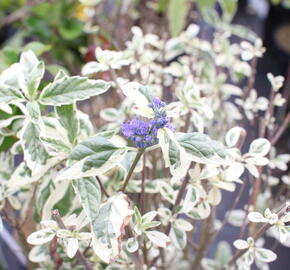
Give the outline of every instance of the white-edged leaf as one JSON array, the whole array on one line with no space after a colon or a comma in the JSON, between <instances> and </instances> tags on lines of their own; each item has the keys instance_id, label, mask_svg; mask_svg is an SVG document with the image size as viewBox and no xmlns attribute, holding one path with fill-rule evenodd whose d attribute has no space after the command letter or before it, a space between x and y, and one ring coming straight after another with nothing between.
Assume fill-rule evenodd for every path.
<instances>
[{"instance_id":1,"label":"white-edged leaf","mask_svg":"<svg viewBox=\"0 0 290 270\"><path fill-rule=\"evenodd\" d=\"M51 241L54 238L55 234L51 229L44 229L34 232L28 236L27 241L29 244L34 245L41 245Z\"/></svg>"},{"instance_id":2,"label":"white-edged leaf","mask_svg":"<svg viewBox=\"0 0 290 270\"><path fill-rule=\"evenodd\" d=\"M50 154L53 156L64 154L67 155L70 153L71 149L70 145L66 142L62 140L48 137L40 137L40 139L46 148L49 154Z\"/></svg>"},{"instance_id":3,"label":"white-edged leaf","mask_svg":"<svg viewBox=\"0 0 290 270\"><path fill-rule=\"evenodd\" d=\"M151 222L156 216L157 214L157 211L152 211L148 212L144 215L142 217L142 221L140 222L145 223Z\"/></svg>"},{"instance_id":4,"label":"white-edged leaf","mask_svg":"<svg viewBox=\"0 0 290 270\"><path fill-rule=\"evenodd\" d=\"M151 242L159 247L166 248L167 246L170 242L170 238L168 236L161 232L157 231L146 231L145 233L147 237L148 237Z\"/></svg>"},{"instance_id":5,"label":"white-edged leaf","mask_svg":"<svg viewBox=\"0 0 290 270\"><path fill-rule=\"evenodd\" d=\"M183 219L179 218L174 222L174 226L180 230L188 232L186 231L189 231L193 230L193 225L187 221Z\"/></svg>"},{"instance_id":6,"label":"white-edged leaf","mask_svg":"<svg viewBox=\"0 0 290 270\"><path fill-rule=\"evenodd\" d=\"M13 116L9 118L4 120L0 120L0 128L7 127L15 120L22 119L24 119L24 116L22 115L17 115Z\"/></svg>"},{"instance_id":7,"label":"white-edged leaf","mask_svg":"<svg viewBox=\"0 0 290 270\"><path fill-rule=\"evenodd\" d=\"M32 123L37 124L38 124L41 119L41 114L39 104L35 101L31 101L26 104L27 111L30 117Z\"/></svg>"},{"instance_id":8,"label":"white-edged leaf","mask_svg":"<svg viewBox=\"0 0 290 270\"><path fill-rule=\"evenodd\" d=\"M119 194L109 198L108 201L101 205L99 213L94 223L93 230L95 237L93 240L93 250L104 262L109 263L111 262L119 256L121 249L121 239L124 233L124 229L129 222L133 213L133 211L130 206L128 198L125 194Z\"/></svg>"},{"instance_id":9,"label":"white-edged leaf","mask_svg":"<svg viewBox=\"0 0 290 270\"><path fill-rule=\"evenodd\" d=\"M285 223L290 222L290 213L287 213L287 214L281 217L280 220Z\"/></svg>"},{"instance_id":10,"label":"white-edged leaf","mask_svg":"<svg viewBox=\"0 0 290 270\"><path fill-rule=\"evenodd\" d=\"M233 244L237 249L245 249L249 248L249 246L248 242L244 240L238 239L239 240L235 240Z\"/></svg>"},{"instance_id":11,"label":"white-edged leaf","mask_svg":"<svg viewBox=\"0 0 290 270\"><path fill-rule=\"evenodd\" d=\"M2 72L0 76L0 84L3 84L11 87L15 89L19 89L19 85L17 80L17 76L20 64L18 63L14 63Z\"/></svg>"},{"instance_id":12,"label":"white-edged leaf","mask_svg":"<svg viewBox=\"0 0 290 270\"><path fill-rule=\"evenodd\" d=\"M54 166L62 161L62 158L58 157L54 157L49 159L48 159L45 165L36 173L32 175L29 174L28 169L24 162L20 163L20 164L15 170L11 176L9 181L8 186L13 189L18 189L25 186L35 182L42 178L47 172L49 170Z\"/></svg>"},{"instance_id":13,"label":"white-edged leaf","mask_svg":"<svg viewBox=\"0 0 290 270\"><path fill-rule=\"evenodd\" d=\"M99 213L99 209L101 201L101 191L100 186L96 179L92 177L85 177L87 178L82 178L75 181L74 182L75 191L80 198L81 203L84 210L92 225L94 227L94 223L97 218Z\"/></svg>"},{"instance_id":14,"label":"white-edged leaf","mask_svg":"<svg viewBox=\"0 0 290 270\"><path fill-rule=\"evenodd\" d=\"M224 267L229 261L232 255L231 247L230 246L227 242L223 241L222 241L218 243L217 249L215 255L215 261L217 261L220 267Z\"/></svg>"},{"instance_id":15,"label":"white-edged leaf","mask_svg":"<svg viewBox=\"0 0 290 270\"><path fill-rule=\"evenodd\" d=\"M51 83L43 89L40 98L40 102L45 105L53 105L58 106L66 104L71 104L78 100L82 100L87 99L92 96L96 96L105 92L109 89L110 85L111 84L102 80L89 80L88 78L77 76L71 77L63 77Z\"/></svg>"},{"instance_id":16,"label":"white-edged leaf","mask_svg":"<svg viewBox=\"0 0 290 270\"><path fill-rule=\"evenodd\" d=\"M88 170L84 172L83 169L86 159L77 162L68 168L65 169L60 171L56 178L56 181L61 181L67 179L78 179L83 177L98 176L103 174L111 169L119 163L124 157L126 153L126 150L116 150L112 155L101 167L97 168L93 168Z\"/></svg>"},{"instance_id":17,"label":"white-edged leaf","mask_svg":"<svg viewBox=\"0 0 290 270\"><path fill-rule=\"evenodd\" d=\"M166 128L163 128L158 130L158 132L157 136L159 140L159 144L160 144L165 162L165 167L169 167L170 171L173 176L183 177L186 173L188 170L190 163L189 159L188 159L184 149L180 146L174 135L172 131Z\"/></svg>"},{"instance_id":18,"label":"white-edged leaf","mask_svg":"<svg viewBox=\"0 0 290 270\"><path fill-rule=\"evenodd\" d=\"M126 96L132 101L136 104L136 108L133 108L134 112L138 114L148 118L152 118L154 117L154 113L152 109L148 107L148 104L152 101L152 97L148 89L140 84L136 82L130 82L128 83L127 83L121 87L124 94Z\"/></svg>"},{"instance_id":19,"label":"white-edged leaf","mask_svg":"<svg viewBox=\"0 0 290 270\"><path fill-rule=\"evenodd\" d=\"M186 213L187 213L192 210L193 207L197 204L199 197L198 191L190 185L187 190L185 197L182 204L182 208L181 212Z\"/></svg>"},{"instance_id":20,"label":"white-edged leaf","mask_svg":"<svg viewBox=\"0 0 290 270\"><path fill-rule=\"evenodd\" d=\"M278 225L276 228L278 227L279 237L281 243L285 243L290 235L290 232L288 228L284 225Z\"/></svg>"},{"instance_id":21,"label":"white-edged leaf","mask_svg":"<svg viewBox=\"0 0 290 270\"><path fill-rule=\"evenodd\" d=\"M7 113L8 114L12 114L13 112L11 106L9 104L5 103L1 102L3 103L0 102L0 110L1 110Z\"/></svg>"},{"instance_id":22,"label":"white-edged leaf","mask_svg":"<svg viewBox=\"0 0 290 270\"><path fill-rule=\"evenodd\" d=\"M32 99L36 96L37 90L39 86L41 80L44 74L44 70L45 70L43 62L38 60L34 53L30 50L29 51L23 52L20 57L19 67L17 77L20 88Z\"/></svg>"},{"instance_id":23,"label":"white-edged leaf","mask_svg":"<svg viewBox=\"0 0 290 270\"><path fill-rule=\"evenodd\" d=\"M226 180L228 181L232 181L240 178L244 171L245 170L243 165L241 163L233 162L226 170Z\"/></svg>"},{"instance_id":24,"label":"white-edged leaf","mask_svg":"<svg viewBox=\"0 0 290 270\"><path fill-rule=\"evenodd\" d=\"M0 82L0 103L9 103L13 101L24 101L24 97L20 91L18 89L14 88L11 86L6 85Z\"/></svg>"},{"instance_id":25,"label":"white-edged leaf","mask_svg":"<svg viewBox=\"0 0 290 270\"><path fill-rule=\"evenodd\" d=\"M24 159L26 162L28 166L32 171L32 175L34 175L40 172L40 171L44 166L48 158L48 154L45 148L40 139L40 132L41 134L40 126L28 121L26 121L20 133L21 143L23 149L24 155Z\"/></svg>"},{"instance_id":26,"label":"white-edged leaf","mask_svg":"<svg viewBox=\"0 0 290 270\"><path fill-rule=\"evenodd\" d=\"M246 163L258 166L264 166L268 164L269 163L269 159L261 156L255 155L256 156L249 157L248 156L245 160Z\"/></svg>"},{"instance_id":27,"label":"white-edged leaf","mask_svg":"<svg viewBox=\"0 0 290 270\"><path fill-rule=\"evenodd\" d=\"M228 147L234 147L237 143L239 139L241 134L243 131L243 129L239 127L234 127L232 128L227 132L225 137L225 141Z\"/></svg>"},{"instance_id":28,"label":"white-edged leaf","mask_svg":"<svg viewBox=\"0 0 290 270\"><path fill-rule=\"evenodd\" d=\"M227 155L223 145L219 142L210 139L207 135L200 133L177 133L176 135L178 143L184 148L189 159L196 162L209 164L211 163L216 164L220 164L224 163Z\"/></svg>"},{"instance_id":29,"label":"white-edged leaf","mask_svg":"<svg viewBox=\"0 0 290 270\"><path fill-rule=\"evenodd\" d=\"M45 262L45 261L50 259L50 257L47 253L47 245L39 245L32 247L32 248L29 253L28 257L31 262L38 263Z\"/></svg>"},{"instance_id":30,"label":"white-edged leaf","mask_svg":"<svg viewBox=\"0 0 290 270\"><path fill-rule=\"evenodd\" d=\"M261 213L257 212L250 212L248 215L248 217L249 221L259 223L266 223L267 221L267 220Z\"/></svg>"},{"instance_id":31,"label":"white-edged leaf","mask_svg":"<svg viewBox=\"0 0 290 270\"><path fill-rule=\"evenodd\" d=\"M80 125L79 120L77 116L75 105L76 104L70 104L68 105L64 105L55 107L55 110L57 114L59 121L61 124L65 129L67 133L67 137L73 146L75 142L79 133Z\"/></svg>"},{"instance_id":32,"label":"white-edged leaf","mask_svg":"<svg viewBox=\"0 0 290 270\"><path fill-rule=\"evenodd\" d=\"M158 184L158 188L160 193L163 198L172 204L174 204L176 198L177 192L173 190L173 188L167 182L163 181L159 181Z\"/></svg>"},{"instance_id":33,"label":"white-edged leaf","mask_svg":"<svg viewBox=\"0 0 290 270\"><path fill-rule=\"evenodd\" d=\"M78 250L79 244L77 239L73 238L69 238L67 241L67 255L69 258L73 258L77 252Z\"/></svg>"},{"instance_id":34,"label":"white-edged leaf","mask_svg":"<svg viewBox=\"0 0 290 270\"><path fill-rule=\"evenodd\" d=\"M72 232L70 230L64 229L60 229L58 230L57 231L57 237L62 238L71 238L72 236Z\"/></svg>"},{"instance_id":35,"label":"white-edged leaf","mask_svg":"<svg viewBox=\"0 0 290 270\"><path fill-rule=\"evenodd\" d=\"M259 172L256 166L252 164L245 164L245 166L252 175L257 178L259 177Z\"/></svg>"},{"instance_id":36,"label":"white-edged leaf","mask_svg":"<svg viewBox=\"0 0 290 270\"><path fill-rule=\"evenodd\" d=\"M255 255L256 259L262 262L268 263L276 260L277 256L275 253L268 249L262 248L256 248L255 251Z\"/></svg>"},{"instance_id":37,"label":"white-edged leaf","mask_svg":"<svg viewBox=\"0 0 290 270\"><path fill-rule=\"evenodd\" d=\"M96 73L110 69L109 68L109 67L95 61L92 61L87 63L83 66L82 70L82 74L86 76L86 75L90 75L91 74Z\"/></svg>"},{"instance_id":38,"label":"white-edged leaf","mask_svg":"<svg viewBox=\"0 0 290 270\"><path fill-rule=\"evenodd\" d=\"M220 190L221 189L215 187L211 188L211 189L208 194L208 202L215 206L218 205L221 201L221 195L222 195Z\"/></svg>"},{"instance_id":39,"label":"white-edged leaf","mask_svg":"<svg viewBox=\"0 0 290 270\"><path fill-rule=\"evenodd\" d=\"M239 227L242 226L246 214L244 210L240 209L235 209L227 213L228 217L228 222L233 226Z\"/></svg>"},{"instance_id":40,"label":"white-edged leaf","mask_svg":"<svg viewBox=\"0 0 290 270\"><path fill-rule=\"evenodd\" d=\"M133 253L137 251L139 247L139 246L138 242L136 238L132 237L133 238L129 238L126 242L126 247L128 251L128 252Z\"/></svg>"},{"instance_id":41,"label":"white-edged leaf","mask_svg":"<svg viewBox=\"0 0 290 270\"><path fill-rule=\"evenodd\" d=\"M94 168L98 168L102 167L119 148L109 141L107 138L99 136L94 136L82 142L75 147L72 151L70 157L73 160L84 160L82 169L84 172L90 169Z\"/></svg>"},{"instance_id":42,"label":"white-edged leaf","mask_svg":"<svg viewBox=\"0 0 290 270\"><path fill-rule=\"evenodd\" d=\"M185 231L180 229L174 225L175 226L172 226L171 230L169 235L172 242L176 248L180 250L184 249L187 243L187 236Z\"/></svg>"},{"instance_id":43,"label":"white-edged leaf","mask_svg":"<svg viewBox=\"0 0 290 270\"><path fill-rule=\"evenodd\" d=\"M92 236L92 233L86 232L80 232L79 234L78 232L77 238L78 240L83 241L87 240L91 240Z\"/></svg>"},{"instance_id":44,"label":"white-edged leaf","mask_svg":"<svg viewBox=\"0 0 290 270\"><path fill-rule=\"evenodd\" d=\"M254 140L250 145L249 154L254 155L264 156L267 155L271 147L271 146L270 142L266 139L262 138L261 138Z\"/></svg>"}]
</instances>

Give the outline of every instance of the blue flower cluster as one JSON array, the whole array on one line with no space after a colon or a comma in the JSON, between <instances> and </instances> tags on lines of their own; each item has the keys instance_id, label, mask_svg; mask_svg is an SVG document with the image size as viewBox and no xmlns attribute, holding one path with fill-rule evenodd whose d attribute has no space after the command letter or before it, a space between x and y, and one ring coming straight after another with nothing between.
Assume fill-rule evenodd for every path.
<instances>
[{"instance_id":1,"label":"blue flower cluster","mask_svg":"<svg viewBox=\"0 0 290 270\"><path fill-rule=\"evenodd\" d=\"M173 126L169 123L170 119L167 115L164 107L167 105L158 98L154 98L152 102L147 105L154 111L154 118L149 121L147 121L137 118L122 124L121 129L122 133L130 140L133 141L137 148L145 148L154 145L158 143L157 133L159 128L167 127L173 131Z\"/></svg>"}]
</instances>

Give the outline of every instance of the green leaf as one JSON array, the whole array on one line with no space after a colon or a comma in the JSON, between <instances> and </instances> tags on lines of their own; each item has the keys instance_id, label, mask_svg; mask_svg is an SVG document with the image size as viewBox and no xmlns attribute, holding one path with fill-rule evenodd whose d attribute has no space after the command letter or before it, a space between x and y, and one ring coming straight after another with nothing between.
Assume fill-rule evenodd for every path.
<instances>
[{"instance_id":1,"label":"green leaf","mask_svg":"<svg viewBox=\"0 0 290 270\"><path fill-rule=\"evenodd\" d=\"M214 4L215 4L216 0L197 0L198 5L200 9L209 9L213 8Z\"/></svg>"},{"instance_id":2,"label":"green leaf","mask_svg":"<svg viewBox=\"0 0 290 270\"><path fill-rule=\"evenodd\" d=\"M62 37L67 40L71 40L76 38L82 34L82 25L78 20L74 19L64 19L58 30Z\"/></svg>"},{"instance_id":3,"label":"green leaf","mask_svg":"<svg viewBox=\"0 0 290 270\"><path fill-rule=\"evenodd\" d=\"M51 46L50 45L46 45L40 42L36 41L33 41L27 44L26 45L23 50L24 51L28 51L30 50L34 52L36 56L38 56L44 53L45 52L49 51L51 48Z\"/></svg>"},{"instance_id":4,"label":"green leaf","mask_svg":"<svg viewBox=\"0 0 290 270\"><path fill-rule=\"evenodd\" d=\"M111 84L102 80L89 80L88 78L76 76L72 77L64 77L60 79L56 80L43 89L40 97L40 101L42 104L49 105L59 106L65 104L71 104L78 100L83 100L88 98L91 96L95 96L103 93L107 91Z\"/></svg>"},{"instance_id":5,"label":"green leaf","mask_svg":"<svg viewBox=\"0 0 290 270\"><path fill-rule=\"evenodd\" d=\"M185 26L187 13L189 9L188 3L189 4L188 0L170 0L168 11L169 29L171 36L176 36L182 31Z\"/></svg>"},{"instance_id":6,"label":"green leaf","mask_svg":"<svg viewBox=\"0 0 290 270\"><path fill-rule=\"evenodd\" d=\"M20 91L10 86L0 83L0 102L8 103L12 101L20 101L24 100L24 97Z\"/></svg>"},{"instance_id":7,"label":"green leaf","mask_svg":"<svg viewBox=\"0 0 290 270\"><path fill-rule=\"evenodd\" d=\"M158 11L164 13L167 11L169 4L170 0L158 0Z\"/></svg>"},{"instance_id":8,"label":"green leaf","mask_svg":"<svg viewBox=\"0 0 290 270\"><path fill-rule=\"evenodd\" d=\"M237 0L219 0L219 2L222 8L223 12L223 18L226 22L230 22L235 14L237 9Z\"/></svg>"},{"instance_id":9,"label":"green leaf","mask_svg":"<svg viewBox=\"0 0 290 270\"><path fill-rule=\"evenodd\" d=\"M92 168L99 168L103 166L116 151L120 149L114 145L107 139L103 137L98 136L94 136L82 142L75 147L72 151L70 157L73 160L80 160L85 159L83 167L83 171L86 171Z\"/></svg>"},{"instance_id":10,"label":"green leaf","mask_svg":"<svg viewBox=\"0 0 290 270\"><path fill-rule=\"evenodd\" d=\"M77 138L79 131L80 124L76 113L75 105L71 104L67 105L63 105L55 108L57 115L62 126L66 129L69 141L74 145L77 139Z\"/></svg>"},{"instance_id":11,"label":"green leaf","mask_svg":"<svg viewBox=\"0 0 290 270\"><path fill-rule=\"evenodd\" d=\"M20 50L16 48L12 48L11 46L6 46L0 50L0 60L1 58L0 65L0 69L1 71L6 68L7 68L13 64L18 62L18 58Z\"/></svg>"},{"instance_id":12,"label":"green leaf","mask_svg":"<svg viewBox=\"0 0 290 270\"><path fill-rule=\"evenodd\" d=\"M95 252L104 262L109 263L118 257L120 253L121 249L121 245L122 237L124 233L124 229L130 221L133 212L130 206L128 197L124 194L120 194L113 196L105 203L100 207L99 215L97 217L93 225L93 230L95 237L93 240L93 249Z\"/></svg>"},{"instance_id":13,"label":"green leaf","mask_svg":"<svg viewBox=\"0 0 290 270\"><path fill-rule=\"evenodd\" d=\"M211 8L202 8L200 9L203 20L207 23L217 28L218 29L223 29L222 21L218 13L215 9Z\"/></svg>"},{"instance_id":14,"label":"green leaf","mask_svg":"<svg viewBox=\"0 0 290 270\"><path fill-rule=\"evenodd\" d=\"M98 216L101 200L101 190L99 185L97 181L94 177L85 177L87 178L82 178L75 181L74 184L75 190L78 195L79 195L81 203L85 212L91 223L94 227L94 223Z\"/></svg>"}]
</instances>

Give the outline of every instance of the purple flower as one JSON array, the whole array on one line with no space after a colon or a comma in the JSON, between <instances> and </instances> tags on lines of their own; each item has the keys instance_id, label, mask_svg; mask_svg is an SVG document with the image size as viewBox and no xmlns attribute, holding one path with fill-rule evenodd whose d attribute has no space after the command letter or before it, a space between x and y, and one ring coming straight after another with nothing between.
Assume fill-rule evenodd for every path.
<instances>
[{"instance_id":1,"label":"purple flower","mask_svg":"<svg viewBox=\"0 0 290 270\"><path fill-rule=\"evenodd\" d=\"M159 128L167 127L173 131L173 126L169 123L170 119L167 116L166 112L164 108L167 105L157 97L153 99L152 103L148 104L148 107L154 111L154 118L150 121L137 118L126 122L121 125L121 130L124 136L133 142L139 148L145 148L154 145L158 143L157 133Z\"/></svg>"}]
</instances>

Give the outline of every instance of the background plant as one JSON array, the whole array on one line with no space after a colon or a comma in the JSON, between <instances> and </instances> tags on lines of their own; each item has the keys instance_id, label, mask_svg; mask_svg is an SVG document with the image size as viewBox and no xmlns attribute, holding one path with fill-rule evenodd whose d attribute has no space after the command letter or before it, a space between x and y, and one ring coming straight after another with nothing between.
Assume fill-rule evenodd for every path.
<instances>
[{"instance_id":1,"label":"background plant","mask_svg":"<svg viewBox=\"0 0 290 270\"><path fill-rule=\"evenodd\" d=\"M217 27L209 40L203 39L198 24L190 24L183 30L187 20L173 22L169 19L169 32L173 36L148 33L135 25L132 29L132 37L115 50L96 47L93 59L81 67L82 76L71 76L62 68L49 69L37 55L35 47L21 48L20 58L2 72L0 78L0 108L4 116L0 123L1 133L1 188L2 216L14 229L33 270L37 264L41 269L159 269L249 269L255 263L258 268L264 269L277 257L274 252L263 247L263 238L267 233L286 246L289 235L289 203L289 176L285 173L290 156L274 148L290 121L289 113L284 117L276 119L276 113L285 105L285 99L279 91L283 84L283 77L269 74L268 79L272 89L269 98L259 97L253 87L257 58L262 57L265 50L260 39L242 27L229 23L234 13L234 5L230 14L225 11L221 17L213 10L199 7L210 25L216 23ZM99 108L98 121L81 111L75 103L98 95L97 99L114 98L114 105ZM215 258L207 258L208 250L228 222L242 229L235 243L219 242ZM222 220L216 219L216 210L226 193L236 191L237 195ZM173 1L149 6L150 10L171 9L177 4ZM243 209L236 209L243 193L247 193L248 201ZM105 1L81 1L89 10ZM247 40L231 43L230 38L237 33ZM93 21L85 19L86 30L95 28ZM227 1L218 1L223 8ZM247 82L244 87L239 86L242 81ZM280 169L281 174L273 173Z\"/></svg>"}]
</instances>

